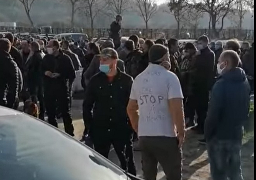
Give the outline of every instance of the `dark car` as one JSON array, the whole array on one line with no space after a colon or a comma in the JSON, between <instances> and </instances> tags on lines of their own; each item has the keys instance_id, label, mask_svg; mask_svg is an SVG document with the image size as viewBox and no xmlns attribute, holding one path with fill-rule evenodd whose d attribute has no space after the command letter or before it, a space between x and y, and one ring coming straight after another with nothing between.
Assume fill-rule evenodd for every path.
<instances>
[{"instance_id":1,"label":"dark car","mask_svg":"<svg viewBox=\"0 0 256 180\"><path fill-rule=\"evenodd\" d=\"M140 179L130 176L118 167L88 147L84 145L57 129L43 122L33 118L20 112L1 107L0 108L0 179L3 180L138 180Z\"/></svg>"}]
</instances>

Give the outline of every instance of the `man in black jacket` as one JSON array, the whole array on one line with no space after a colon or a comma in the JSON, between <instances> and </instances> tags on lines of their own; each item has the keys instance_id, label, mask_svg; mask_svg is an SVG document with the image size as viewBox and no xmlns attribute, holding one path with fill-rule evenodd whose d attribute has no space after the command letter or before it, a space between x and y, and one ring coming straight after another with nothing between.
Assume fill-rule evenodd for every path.
<instances>
[{"instance_id":1,"label":"man in black jacket","mask_svg":"<svg viewBox=\"0 0 256 180\"><path fill-rule=\"evenodd\" d=\"M7 39L0 39L0 60L1 58L0 65L0 104L1 106L5 106L10 108L14 108L16 98L18 98L19 80L18 72L19 70L17 65L13 60L9 53L11 48L11 42ZM7 94L9 95L8 100L7 98Z\"/></svg>"},{"instance_id":2,"label":"man in black jacket","mask_svg":"<svg viewBox=\"0 0 256 180\"><path fill-rule=\"evenodd\" d=\"M205 133L204 132L204 124L207 113L208 108L209 96L209 92L211 88L213 82L214 76L214 68L215 56L214 52L212 52L208 46L209 42L209 40L207 36L201 36L198 40L198 49L197 56L192 68L191 78L192 91L194 98L195 108L197 116L197 124L198 122L197 131L201 134Z\"/></svg>"},{"instance_id":3,"label":"man in black jacket","mask_svg":"<svg viewBox=\"0 0 256 180\"><path fill-rule=\"evenodd\" d=\"M43 83L42 76L43 78L42 69L42 64L44 55L42 51L40 51L40 47L39 43L35 42L32 42L31 45L31 52L32 52L31 56L25 64L24 67L24 72L27 83L29 95L31 99L36 104L38 99L40 106L40 111L39 118L43 120L44 120L44 116L45 110L43 92Z\"/></svg>"},{"instance_id":4,"label":"man in black jacket","mask_svg":"<svg viewBox=\"0 0 256 180\"><path fill-rule=\"evenodd\" d=\"M44 57L42 67L42 71L44 75L44 90L45 104L48 117L48 121L52 126L58 127L56 119L56 110L57 106L60 109L63 119L65 130L65 132L74 137L74 130L70 110L70 99L69 82L72 82L75 78L75 71L71 59L60 50L60 46L59 42L55 40L51 40L47 47L48 54Z\"/></svg>"},{"instance_id":5,"label":"man in black jacket","mask_svg":"<svg viewBox=\"0 0 256 180\"><path fill-rule=\"evenodd\" d=\"M120 47L121 41L121 27L122 17L121 15L117 15L116 18L117 19L113 22L112 23L110 26L110 38L113 39L114 45L115 45L115 49L118 49Z\"/></svg>"},{"instance_id":6,"label":"man in black jacket","mask_svg":"<svg viewBox=\"0 0 256 180\"><path fill-rule=\"evenodd\" d=\"M73 65L74 65L75 71L78 71L81 66L80 59L79 61L78 55L77 55L70 50L70 45L68 41L66 40L62 42L62 49L65 54L69 56L72 61Z\"/></svg>"},{"instance_id":7,"label":"man in black jacket","mask_svg":"<svg viewBox=\"0 0 256 180\"><path fill-rule=\"evenodd\" d=\"M84 116L86 121L86 125L93 142L95 150L107 158L109 153L111 144L113 145L121 164L121 166L124 170L128 170L131 174L136 174L132 151L126 151L126 148L133 149L125 146L130 145L132 131L126 110L133 81L131 77L120 71L117 67L118 53L113 49L107 48L102 50L100 62L100 73L96 74L90 81L87 87L84 104ZM125 151L128 158L128 163L126 160Z\"/></svg>"},{"instance_id":8,"label":"man in black jacket","mask_svg":"<svg viewBox=\"0 0 256 180\"><path fill-rule=\"evenodd\" d=\"M240 59L237 53L232 50L227 50L221 54L218 64L218 71L220 76L213 88L211 95L211 99L209 104L209 108L205 124L205 136L207 143L207 147L211 168L212 180L222 180L226 179L235 180L243 180L241 169L241 154L243 127L248 118L250 103L250 87L244 71L240 68L238 66Z\"/></svg>"},{"instance_id":9,"label":"man in black jacket","mask_svg":"<svg viewBox=\"0 0 256 180\"><path fill-rule=\"evenodd\" d=\"M23 71L23 62L22 57L20 53L17 48L16 49L13 45L14 41L14 37L11 33L7 33L6 35L5 33L5 38L6 38L11 42L12 46L11 45L10 55L11 55L13 59L16 63L21 71L22 73Z\"/></svg>"}]
</instances>

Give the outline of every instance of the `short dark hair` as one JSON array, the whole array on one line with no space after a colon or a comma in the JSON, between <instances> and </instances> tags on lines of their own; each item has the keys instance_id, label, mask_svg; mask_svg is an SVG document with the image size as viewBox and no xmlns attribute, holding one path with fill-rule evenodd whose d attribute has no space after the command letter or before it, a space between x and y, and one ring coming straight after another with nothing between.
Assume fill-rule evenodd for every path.
<instances>
[{"instance_id":1,"label":"short dark hair","mask_svg":"<svg viewBox=\"0 0 256 180\"><path fill-rule=\"evenodd\" d=\"M139 37L137 35L133 35L129 37L129 40L132 40L134 42L136 49L139 43Z\"/></svg>"},{"instance_id":2,"label":"short dark hair","mask_svg":"<svg viewBox=\"0 0 256 180\"><path fill-rule=\"evenodd\" d=\"M155 42L155 44L158 44L165 45L165 39L157 39Z\"/></svg>"},{"instance_id":3,"label":"short dark hair","mask_svg":"<svg viewBox=\"0 0 256 180\"><path fill-rule=\"evenodd\" d=\"M33 50L38 51L40 50L40 46L38 42L33 41L32 43L31 41L31 48L33 48Z\"/></svg>"},{"instance_id":4,"label":"short dark hair","mask_svg":"<svg viewBox=\"0 0 256 180\"><path fill-rule=\"evenodd\" d=\"M43 41L45 46L47 45L47 40L44 38L40 39Z\"/></svg>"},{"instance_id":5,"label":"short dark hair","mask_svg":"<svg viewBox=\"0 0 256 180\"><path fill-rule=\"evenodd\" d=\"M168 54L168 50L165 46L158 44L156 44L152 46L149 51L149 62L157 64L160 64L155 62L160 59L165 55L166 55L167 52Z\"/></svg>"},{"instance_id":6,"label":"short dark hair","mask_svg":"<svg viewBox=\"0 0 256 180\"><path fill-rule=\"evenodd\" d=\"M0 41L0 50L7 52L9 52L11 47L11 42L6 38L1 38Z\"/></svg>"},{"instance_id":7,"label":"short dark hair","mask_svg":"<svg viewBox=\"0 0 256 180\"><path fill-rule=\"evenodd\" d=\"M175 45L178 41L177 39L173 38L171 38L170 40L169 38L168 45L169 50L171 47L171 46Z\"/></svg>"},{"instance_id":8,"label":"short dark hair","mask_svg":"<svg viewBox=\"0 0 256 180\"><path fill-rule=\"evenodd\" d=\"M121 18L122 20L122 16L121 15L117 15L116 18Z\"/></svg>"},{"instance_id":9,"label":"short dark hair","mask_svg":"<svg viewBox=\"0 0 256 180\"><path fill-rule=\"evenodd\" d=\"M68 47L69 47L70 44L69 41L65 40L63 40L62 43L64 45Z\"/></svg>"},{"instance_id":10,"label":"short dark hair","mask_svg":"<svg viewBox=\"0 0 256 180\"><path fill-rule=\"evenodd\" d=\"M127 50L132 51L136 48L135 47L134 41L130 40L127 40L124 45L124 46Z\"/></svg>"},{"instance_id":11,"label":"short dark hair","mask_svg":"<svg viewBox=\"0 0 256 180\"><path fill-rule=\"evenodd\" d=\"M198 41L202 41L206 43L209 43L209 39L206 35L202 35L204 36L199 37Z\"/></svg>"},{"instance_id":12,"label":"short dark hair","mask_svg":"<svg viewBox=\"0 0 256 180\"><path fill-rule=\"evenodd\" d=\"M113 40L106 40L106 41L102 43L101 47L102 49L109 48L114 48L114 45Z\"/></svg>"},{"instance_id":13,"label":"short dark hair","mask_svg":"<svg viewBox=\"0 0 256 180\"><path fill-rule=\"evenodd\" d=\"M60 47L60 43L56 40L52 40L53 47L56 47L58 50Z\"/></svg>"},{"instance_id":14,"label":"short dark hair","mask_svg":"<svg viewBox=\"0 0 256 180\"><path fill-rule=\"evenodd\" d=\"M187 50L196 50L196 48L194 44L189 42L185 44L184 49Z\"/></svg>"},{"instance_id":15,"label":"short dark hair","mask_svg":"<svg viewBox=\"0 0 256 180\"><path fill-rule=\"evenodd\" d=\"M6 35L5 33L5 38L7 38L11 43L12 45L14 42L14 38L13 34L9 33L7 33Z\"/></svg>"},{"instance_id":16,"label":"short dark hair","mask_svg":"<svg viewBox=\"0 0 256 180\"><path fill-rule=\"evenodd\" d=\"M149 50L155 43L151 40L146 40L145 43L148 47Z\"/></svg>"},{"instance_id":17,"label":"short dark hair","mask_svg":"<svg viewBox=\"0 0 256 180\"><path fill-rule=\"evenodd\" d=\"M241 47L239 42L237 41L239 40L233 39L229 40L226 44L226 48L230 49L238 53L239 55L241 51L240 50Z\"/></svg>"},{"instance_id":18,"label":"short dark hair","mask_svg":"<svg viewBox=\"0 0 256 180\"><path fill-rule=\"evenodd\" d=\"M238 54L233 50L225 50L227 51L223 51L223 53L221 55L223 59L227 59L230 63L232 67L233 68L238 67L238 66L241 61L241 60Z\"/></svg>"},{"instance_id":19,"label":"short dark hair","mask_svg":"<svg viewBox=\"0 0 256 180\"><path fill-rule=\"evenodd\" d=\"M96 55L100 54L100 50L99 46L95 43L89 43L88 48L89 46L90 50L92 50L95 54Z\"/></svg>"}]
</instances>

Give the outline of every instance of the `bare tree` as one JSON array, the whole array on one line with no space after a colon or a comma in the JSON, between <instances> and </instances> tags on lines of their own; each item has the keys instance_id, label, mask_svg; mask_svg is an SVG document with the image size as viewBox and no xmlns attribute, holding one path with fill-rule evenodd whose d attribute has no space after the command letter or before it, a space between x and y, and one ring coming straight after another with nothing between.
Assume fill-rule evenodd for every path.
<instances>
[{"instance_id":1,"label":"bare tree","mask_svg":"<svg viewBox=\"0 0 256 180\"><path fill-rule=\"evenodd\" d=\"M201 11L209 14L210 20L209 24L211 24L210 29L212 29L213 33L213 34L215 37L219 37L220 32L223 30L224 25L224 21L227 16L232 10L234 0L200 0L202 1L197 4L197 9L198 7ZM220 23L221 25L219 29L217 29L217 24Z\"/></svg>"},{"instance_id":2,"label":"bare tree","mask_svg":"<svg viewBox=\"0 0 256 180\"><path fill-rule=\"evenodd\" d=\"M99 0L81 0L81 3L79 8L80 12L88 18L89 18L91 30L91 35L93 38L94 34L94 21L95 19L104 8L107 7L107 3L106 5L105 1Z\"/></svg>"},{"instance_id":3,"label":"bare tree","mask_svg":"<svg viewBox=\"0 0 256 180\"><path fill-rule=\"evenodd\" d=\"M170 0L168 4L169 9L170 11L173 15L177 23L177 38L181 37L180 36L180 31L182 23L183 22L187 19L186 13L188 10L188 1L186 0Z\"/></svg>"},{"instance_id":4,"label":"bare tree","mask_svg":"<svg viewBox=\"0 0 256 180\"><path fill-rule=\"evenodd\" d=\"M24 8L29 21L32 27L34 27L34 24L30 14L32 6L35 1L36 0L19 0L19 2L21 2Z\"/></svg>"},{"instance_id":5,"label":"bare tree","mask_svg":"<svg viewBox=\"0 0 256 180\"><path fill-rule=\"evenodd\" d=\"M78 7L77 7L80 1L81 0L60 0L68 3L71 5L71 20L70 24L73 29L74 27L74 25L75 15L78 9Z\"/></svg>"},{"instance_id":6,"label":"bare tree","mask_svg":"<svg viewBox=\"0 0 256 180\"><path fill-rule=\"evenodd\" d=\"M198 29L200 22L200 21L203 16L203 12L201 10L194 7L194 4L188 4L188 7L186 12L185 13L185 24L191 29L193 29L195 36L196 34L196 33Z\"/></svg>"},{"instance_id":7,"label":"bare tree","mask_svg":"<svg viewBox=\"0 0 256 180\"><path fill-rule=\"evenodd\" d=\"M107 0L107 4L108 2L109 10L113 13L111 14L117 15L117 14L121 15L122 14L130 8L130 2L132 1L128 0Z\"/></svg>"},{"instance_id":8,"label":"bare tree","mask_svg":"<svg viewBox=\"0 0 256 180\"><path fill-rule=\"evenodd\" d=\"M150 19L156 14L157 10L157 5L155 0L135 0L136 6L136 8L138 15L142 17L145 23L146 29L146 36L148 36L148 27L149 29L148 24Z\"/></svg>"}]
</instances>

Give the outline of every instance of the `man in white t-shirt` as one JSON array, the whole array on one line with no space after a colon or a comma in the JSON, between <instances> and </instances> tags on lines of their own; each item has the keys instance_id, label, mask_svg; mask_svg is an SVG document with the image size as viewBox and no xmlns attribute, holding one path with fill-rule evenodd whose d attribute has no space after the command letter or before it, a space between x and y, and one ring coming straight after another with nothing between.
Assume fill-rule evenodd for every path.
<instances>
[{"instance_id":1,"label":"man in white t-shirt","mask_svg":"<svg viewBox=\"0 0 256 180\"><path fill-rule=\"evenodd\" d=\"M169 54L167 48L161 45L153 45L149 52L149 59L150 63L146 70L139 75L138 75L133 84L131 92L130 99L127 109L130 120L134 130L138 133L139 143L142 153L142 163L144 176L145 180L156 180L157 172L157 164L160 163L165 173L168 180L181 180L182 159L181 156L182 152L181 149L185 136L183 104L182 102L183 96L179 80L175 74L169 71L170 67L170 63Z\"/></svg>"}]
</instances>

